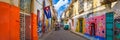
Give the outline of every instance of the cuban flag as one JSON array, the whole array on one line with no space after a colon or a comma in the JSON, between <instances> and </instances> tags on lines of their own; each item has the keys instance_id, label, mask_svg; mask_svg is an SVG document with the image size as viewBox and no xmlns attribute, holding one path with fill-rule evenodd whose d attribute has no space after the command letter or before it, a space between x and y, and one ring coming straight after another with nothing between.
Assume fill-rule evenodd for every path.
<instances>
[{"instance_id":1,"label":"cuban flag","mask_svg":"<svg viewBox=\"0 0 120 40\"><path fill-rule=\"evenodd\" d=\"M47 18L47 19L51 18L51 15L50 6L46 6L45 8L44 6L44 12Z\"/></svg>"}]
</instances>

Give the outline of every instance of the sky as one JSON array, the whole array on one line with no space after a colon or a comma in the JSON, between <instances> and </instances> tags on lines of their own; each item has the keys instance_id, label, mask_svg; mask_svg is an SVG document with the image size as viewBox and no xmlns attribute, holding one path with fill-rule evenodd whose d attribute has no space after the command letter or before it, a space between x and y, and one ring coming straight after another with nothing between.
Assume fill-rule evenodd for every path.
<instances>
[{"instance_id":1,"label":"sky","mask_svg":"<svg viewBox=\"0 0 120 40\"><path fill-rule=\"evenodd\" d=\"M67 8L71 2L73 0L52 0L53 2L54 7L58 14L58 16L56 17L60 18L60 16Z\"/></svg>"}]
</instances>

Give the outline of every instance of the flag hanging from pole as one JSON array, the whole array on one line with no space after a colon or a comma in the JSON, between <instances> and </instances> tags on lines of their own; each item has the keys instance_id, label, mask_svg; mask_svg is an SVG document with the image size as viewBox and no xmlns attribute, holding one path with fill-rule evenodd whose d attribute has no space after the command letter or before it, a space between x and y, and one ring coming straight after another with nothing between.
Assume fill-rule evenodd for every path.
<instances>
[{"instance_id":1,"label":"flag hanging from pole","mask_svg":"<svg viewBox=\"0 0 120 40\"><path fill-rule=\"evenodd\" d=\"M44 12L47 18L47 19L51 18L51 15L50 6L46 6L45 8L44 6Z\"/></svg>"}]
</instances>

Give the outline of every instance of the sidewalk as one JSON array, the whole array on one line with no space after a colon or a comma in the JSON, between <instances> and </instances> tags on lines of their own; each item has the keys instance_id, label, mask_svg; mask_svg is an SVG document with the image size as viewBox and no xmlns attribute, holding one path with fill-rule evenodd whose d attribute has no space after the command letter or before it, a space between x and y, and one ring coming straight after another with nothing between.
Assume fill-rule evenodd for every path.
<instances>
[{"instance_id":1,"label":"sidewalk","mask_svg":"<svg viewBox=\"0 0 120 40\"><path fill-rule=\"evenodd\" d=\"M84 34L73 31L70 30L70 32L71 32L81 37L83 37L89 40L100 40L95 38L95 37L84 35Z\"/></svg>"}]
</instances>

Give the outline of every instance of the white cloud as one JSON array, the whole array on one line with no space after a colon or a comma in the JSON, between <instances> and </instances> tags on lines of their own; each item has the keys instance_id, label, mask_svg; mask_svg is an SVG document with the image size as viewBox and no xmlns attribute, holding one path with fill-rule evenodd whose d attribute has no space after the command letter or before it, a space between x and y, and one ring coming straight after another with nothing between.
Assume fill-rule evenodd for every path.
<instances>
[{"instance_id":1,"label":"white cloud","mask_svg":"<svg viewBox=\"0 0 120 40\"><path fill-rule=\"evenodd\" d=\"M61 0L56 4L54 6L57 11L61 6L62 6L68 3L68 0Z\"/></svg>"},{"instance_id":2,"label":"white cloud","mask_svg":"<svg viewBox=\"0 0 120 40\"><path fill-rule=\"evenodd\" d=\"M66 4L65 7L68 7L69 5L70 4Z\"/></svg>"}]
</instances>

